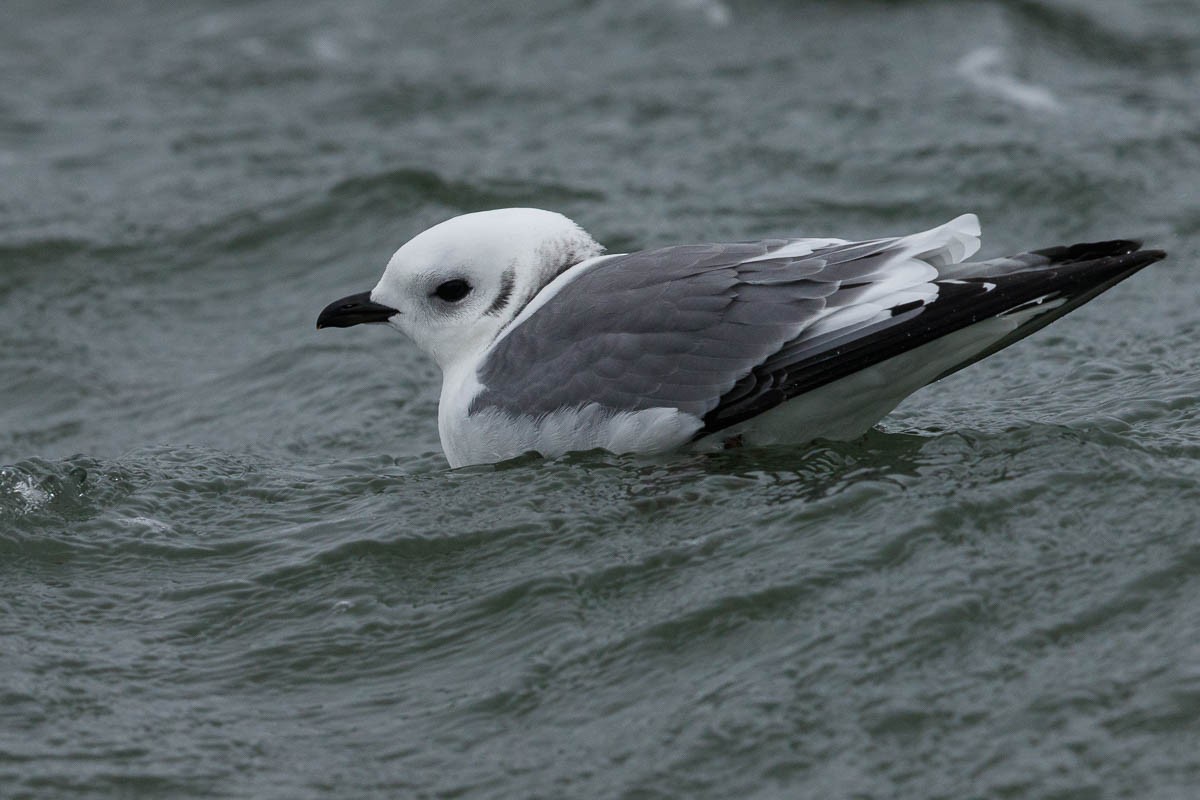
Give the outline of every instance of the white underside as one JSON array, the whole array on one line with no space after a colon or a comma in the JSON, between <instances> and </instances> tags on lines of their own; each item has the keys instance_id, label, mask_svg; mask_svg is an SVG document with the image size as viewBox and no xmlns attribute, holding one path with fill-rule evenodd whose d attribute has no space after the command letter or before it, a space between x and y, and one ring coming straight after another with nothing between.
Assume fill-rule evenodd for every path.
<instances>
[{"instance_id":1,"label":"white underside","mask_svg":"<svg viewBox=\"0 0 1200 800\"><path fill-rule=\"evenodd\" d=\"M756 446L806 442L814 439L849 440L863 435L907 397L932 381L952 366L963 362L1014 330L1018 324L1006 318L994 318L958 331L790 400L740 425L723 430L696 443L698 449L713 449L721 446L731 437L740 435L743 444Z\"/></svg>"},{"instance_id":2,"label":"white underside","mask_svg":"<svg viewBox=\"0 0 1200 800\"><path fill-rule=\"evenodd\" d=\"M838 440L858 438L894 409L906 397L1010 333L1026 321L1060 304L1057 300L1016 313L980 322L795 398L740 425L729 428L694 443L698 449L716 449L731 437L738 436L747 445L796 444L819 438ZM472 372L459 376L447 374L438 418L443 447L452 467L495 462L533 451L551 459L571 451L602 449L617 453L658 453L688 445L702 425L701 419L669 407L614 414L593 403L577 409L564 409L539 418L513 416L497 410L484 410L468 416L466 410L478 387Z\"/></svg>"},{"instance_id":3,"label":"white underside","mask_svg":"<svg viewBox=\"0 0 1200 800\"><path fill-rule=\"evenodd\" d=\"M539 418L513 416L498 410L484 410L460 419L454 426L456 431L452 441L443 436L443 448L452 467L501 461L528 452L536 452L550 459L572 451L601 449L616 453L651 453L672 450L689 441L702 424L698 418L671 408L655 408L633 413L625 412L615 414L595 403L580 408L560 410Z\"/></svg>"}]
</instances>

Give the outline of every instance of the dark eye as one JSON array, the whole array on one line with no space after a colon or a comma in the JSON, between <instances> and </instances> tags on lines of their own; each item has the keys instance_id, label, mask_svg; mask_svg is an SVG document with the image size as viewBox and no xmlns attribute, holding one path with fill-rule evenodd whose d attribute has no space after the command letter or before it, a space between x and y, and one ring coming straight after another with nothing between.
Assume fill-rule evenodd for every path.
<instances>
[{"instance_id":1,"label":"dark eye","mask_svg":"<svg viewBox=\"0 0 1200 800\"><path fill-rule=\"evenodd\" d=\"M470 292L471 288L470 284L466 281L461 279L452 279L441 284L437 287L434 293L437 297L447 302L456 302L462 299Z\"/></svg>"}]
</instances>

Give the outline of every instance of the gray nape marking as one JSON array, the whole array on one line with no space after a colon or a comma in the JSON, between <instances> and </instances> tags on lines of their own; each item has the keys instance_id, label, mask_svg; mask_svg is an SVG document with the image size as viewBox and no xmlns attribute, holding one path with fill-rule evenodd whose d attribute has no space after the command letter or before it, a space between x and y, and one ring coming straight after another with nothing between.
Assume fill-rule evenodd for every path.
<instances>
[{"instance_id":1,"label":"gray nape marking","mask_svg":"<svg viewBox=\"0 0 1200 800\"><path fill-rule=\"evenodd\" d=\"M484 313L488 315L499 315L507 305L511 298L515 285L515 271L511 266L503 274L501 278L501 286L500 291L496 299Z\"/></svg>"}]
</instances>

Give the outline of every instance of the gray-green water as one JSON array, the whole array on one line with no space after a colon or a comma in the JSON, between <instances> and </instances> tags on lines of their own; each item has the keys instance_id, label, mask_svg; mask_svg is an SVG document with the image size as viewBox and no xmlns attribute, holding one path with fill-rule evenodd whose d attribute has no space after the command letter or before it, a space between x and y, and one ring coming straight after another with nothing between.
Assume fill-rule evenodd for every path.
<instances>
[{"instance_id":1,"label":"gray-green water","mask_svg":"<svg viewBox=\"0 0 1200 800\"><path fill-rule=\"evenodd\" d=\"M1200 784L1200 322L1200 4L1192 2L701 2L421 2L95 4L8 0L0 37L0 473L0 797L1192 798ZM642 460L591 454L448 471L437 444L437 370L390 330L313 331L325 302L372 286L392 250L410 235L456 212L531 204L568 213L614 249L779 233L861 236L921 230L970 209L984 217L986 255L1089 238L1140 235L1172 256L1039 335L920 394L860 443Z\"/></svg>"}]
</instances>

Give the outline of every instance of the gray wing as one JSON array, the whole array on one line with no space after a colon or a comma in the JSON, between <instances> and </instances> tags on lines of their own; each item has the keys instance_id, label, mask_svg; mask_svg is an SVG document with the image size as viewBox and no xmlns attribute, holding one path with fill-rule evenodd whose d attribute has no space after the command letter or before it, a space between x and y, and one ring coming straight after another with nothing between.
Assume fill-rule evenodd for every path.
<instances>
[{"instance_id":1,"label":"gray wing","mask_svg":"<svg viewBox=\"0 0 1200 800\"><path fill-rule=\"evenodd\" d=\"M501 334L477 372L483 388L471 403L470 412L496 407L514 415L536 416L595 403L616 412L673 407L704 421L701 433L709 433L755 415L797 394L789 388L799 377L795 367L848 341L900 322L937 296L937 267L957 263L977 248L977 222L968 215L931 231L906 237L855 242L780 239L748 243L677 246L613 257L582 273L521 323Z\"/></svg>"}]
</instances>

